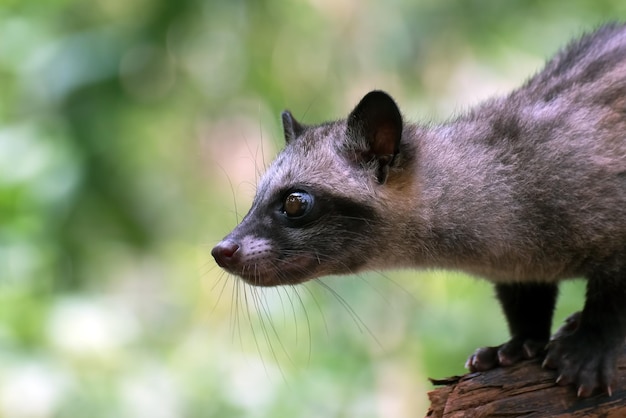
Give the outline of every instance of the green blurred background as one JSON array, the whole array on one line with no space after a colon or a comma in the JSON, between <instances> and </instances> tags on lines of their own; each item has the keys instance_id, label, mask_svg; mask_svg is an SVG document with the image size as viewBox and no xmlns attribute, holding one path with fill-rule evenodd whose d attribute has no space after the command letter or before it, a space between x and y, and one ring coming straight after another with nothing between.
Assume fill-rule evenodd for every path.
<instances>
[{"instance_id":1,"label":"green blurred background","mask_svg":"<svg viewBox=\"0 0 626 418\"><path fill-rule=\"evenodd\" d=\"M328 279L294 288L253 290L219 271L209 251L246 213L259 175L283 143L278 112L288 107L299 120L312 123L345 116L362 95L375 87L389 91L413 121L439 121L491 95L516 87L569 38L606 21L626 17L626 3L621 0L568 1L530 0L503 1L215 0L46 0L40 1L0 0L0 417L421 417L427 409L428 378L462 373L466 356L478 346L503 342L507 330L488 283L452 272L394 272ZM557 314L557 322L583 303L581 283L567 283Z\"/></svg>"}]
</instances>

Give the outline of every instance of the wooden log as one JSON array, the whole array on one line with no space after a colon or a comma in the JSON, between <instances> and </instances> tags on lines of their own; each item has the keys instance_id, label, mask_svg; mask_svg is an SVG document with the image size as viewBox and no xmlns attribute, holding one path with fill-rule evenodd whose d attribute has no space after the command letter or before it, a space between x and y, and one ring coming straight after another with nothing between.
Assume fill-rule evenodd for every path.
<instances>
[{"instance_id":1,"label":"wooden log","mask_svg":"<svg viewBox=\"0 0 626 418\"><path fill-rule=\"evenodd\" d=\"M559 386L555 384L556 375L555 371L542 369L539 360L527 360L511 367L493 369L487 372L472 373L439 380L430 379L434 384L443 386L428 393L431 405L426 417L435 418L532 417L587 417L626 418L626 348L618 363L618 377L612 395L599 394L586 398L577 398L574 386Z\"/></svg>"}]
</instances>

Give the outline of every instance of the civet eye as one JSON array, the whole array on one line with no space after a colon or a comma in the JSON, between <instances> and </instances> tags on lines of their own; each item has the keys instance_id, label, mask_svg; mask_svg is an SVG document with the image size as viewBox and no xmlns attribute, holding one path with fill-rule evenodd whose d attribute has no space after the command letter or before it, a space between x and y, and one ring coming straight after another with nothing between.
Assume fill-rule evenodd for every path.
<instances>
[{"instance_id":1,"label":"civet eye","mask_svg":"<svg viewBox=\"0 0 626 418\"><path fill-rule=\"evenodd\" d=\"M311 195L305 192L301 191L295 191L287 195L284 201L283 206L283 212L287 217L292 218L298 218L304 216L312 208L313 204L313 199Z\"/></svg>"}]
</instances>

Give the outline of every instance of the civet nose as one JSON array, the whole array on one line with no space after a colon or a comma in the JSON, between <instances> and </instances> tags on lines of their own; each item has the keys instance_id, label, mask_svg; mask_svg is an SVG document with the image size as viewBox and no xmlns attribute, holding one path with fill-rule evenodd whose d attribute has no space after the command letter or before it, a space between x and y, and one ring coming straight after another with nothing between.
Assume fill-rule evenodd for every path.
<instances>
[{"instance_id":1,"label":"civet nose","mask_svg":"<svg viewBox=\"0 0 626 418\"><path fill-rule=\"evenodd\" d=\"M212 249L211 253L218 265L223 268L232 266L237 260L237 254L240 247L237 243L230 241L226 240L219 243Z\"/></svg>"}]
</instances>

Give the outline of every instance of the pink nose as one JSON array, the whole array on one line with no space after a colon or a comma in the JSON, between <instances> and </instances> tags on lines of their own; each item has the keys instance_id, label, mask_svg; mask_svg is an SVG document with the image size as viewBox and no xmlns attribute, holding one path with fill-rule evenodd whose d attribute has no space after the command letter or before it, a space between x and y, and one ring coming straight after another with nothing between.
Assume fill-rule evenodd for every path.
<instances>
[{"instance_id":1,"label":"pink nose","mask_svg":"<svg viewBox=\"0 0 626 418\"><path fill-rule=\"evenodd\" d=\"M223 268L231 267L237 262L238 256L238 252L240 247L237 243L230 241L226 240L219 243L212 249L211 253L218 265Z\"/></svg>"}]
</instances>

